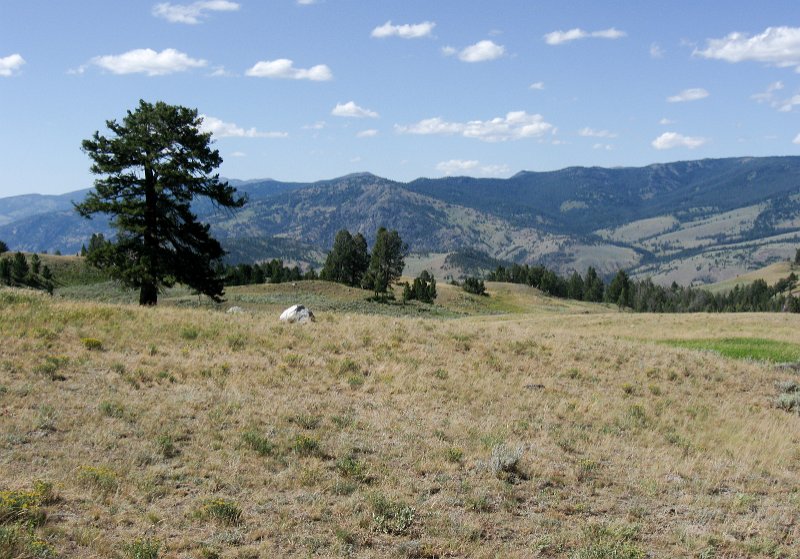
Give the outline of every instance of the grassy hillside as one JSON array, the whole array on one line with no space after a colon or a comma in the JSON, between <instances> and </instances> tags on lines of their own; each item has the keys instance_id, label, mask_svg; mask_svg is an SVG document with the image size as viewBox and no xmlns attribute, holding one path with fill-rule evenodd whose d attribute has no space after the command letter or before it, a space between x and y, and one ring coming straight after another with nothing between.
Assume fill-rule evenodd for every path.
<instances>
[{"instance_id":1,"label":"grassy hillside","mask_svg":"<svg viewBox=\"0 0 800 559\"><path fill-rule=\"evenodd\" d=\"M0 293L0 556L125 557L679 557L796 557L800 537L797 440L800 416L775 406L781 390L790 397L798 373L772 363L728 358L711 350L669 346L690 340L768 338L785 349L800 347L797 315L632 315L601 306L553 301L524 286L491 285L489 298L471 297L450 286L441 286L439 310L419 315L415 307L391 307L394 317L365 306L362 292L319 282L291 284L230 289L228 303L243 306L244 313L231 315L174 294L157 308L79 301L5 288ZM306 326L278 324L277 312L294 301L309 302L318 320Z\"/></svg>"},{"instance_id":2,"label":"grassy hillside","mask_svg":"<svg viewBox=\"0 0 800 559\"><path fill-rule=\"evenodd\" d=\"M792 273L800 276L800 267L788 261L782 261L751 272L741 274L734 278L713 284L706 287L713 292L724 292L729 291L738 285L743 286L748 285L759 279L763 279L769 285L773 285L781 279L785 278Z\"/></svg>"}]
</instances>

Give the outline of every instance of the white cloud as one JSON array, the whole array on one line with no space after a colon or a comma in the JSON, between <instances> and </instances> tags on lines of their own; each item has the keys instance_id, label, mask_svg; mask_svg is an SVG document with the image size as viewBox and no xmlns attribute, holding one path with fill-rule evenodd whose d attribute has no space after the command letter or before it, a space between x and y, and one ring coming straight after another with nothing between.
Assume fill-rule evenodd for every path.
<instances>
[{"instance_id":1,"label":"white cloud","mask_svg":"<svg viewBox=\"0 0 800 559\"><path fill-rule=\"evenodd\" d=\"M650 47L649 51L651 58L659 59L663 57L665 52L663 48L656 43L652 43Z\"/></svg>"},{"instance_id":2,"label":"white cloud","mask_svg":"<svg viewBox=\"0 0 800 559\"><path fill-rule=\"evenodd\" d=\"M673 103L680 102L685 102L699 100L709 96L709 92L702 88L691 88L682 91L678 94L667 98L667 102Z\"/></svg>"},{"instance_id":3,"label":"white cloud","mask_svg":"<svg viewBox=\"0 0 800 559\"><path fill-rule=\"evenodd\" d=\"M475 175L492 177L508 175L510 172L507 165L481 165L479 161L475 160L463 160L453 159L451 160L439 162L436 166L436 170L447 176L458 175Z\"/></svg>"},{"instance_id":4,"label":"white cloud","mask_svg":"<svg viewBox=\"0 0 800 559\"><path fill-rule=\"evenodd\" d=\"M444 56L451 56L457 53L457 49L451 46L446 46L442 47L441 51Z\"/></svg>"},{"instance_id":5,"label":"white cloud","mask_svg":"<svg viewBox=\"0 0 800 559\"><path fill-rule=\"evenodd\" d=\"M207 61L200 59L193 59L186 54L171 48L159 52L149 49L135 49L119 55L108 55L93 57L92 63L115 74L123 74L142 73L152 76L165 75L178 72L186 71L192 68L203 67L207 65Z\"/></svg>"},{"instance_id":6,"label":"white cloud","mask_svg":"<svg viewBox=\"0 0 800 559\"><path fill-rule=\"evenodd\" d=\"M439 162L436 166L437 170L448 176L469 171L478 167L480 162L476 160L457 160L453 159L451 160Z\"/></svg>"},{"instance_id":7,"label":"white cloud","mask_svg":"<svg viewBox=\"0 0 800 559\"><path fill-rule=\"evenodd\" d=\"M670 125L675 123L675 121L669 119L665 117L666 118L662 118L659 122L660 125Z\"/></svg>"},{"instance_id":8,"label":"white cloud","mask_svg":"<svg viewBox=\"0 0 800 559\"><path fill-rule=\"evenodd\" d=\"M241 7L238 3L226 0L209 0L207 1L199 1L188 4L173 4L168 2L156 4L152 10L152 14L173 23L193 24L199 24L203 18L207 17L206 12L213 11L236 11Z\"/></svg>"},{"instance_id":9,"label":"white cloud","mask_svg":"<svg viewBox=\"0 0 800 559\"><path fill-rule=\"evenodd\" d=\"M613 145L600 143L596 143L593 145L593 149L598 150L604 150L609 151L613 150Z\"/></svg>"},{"instance_id":10,"label":"white cloud","mask_svg":"<svg viewBox=\"0 0 800 559\"><path fill-rule=\"evenodd\" d=\"M423 120L415 124L403 126L395 125L396 132L403 134L432 135L459 135L488 142L495 142L540 137L549 132L553 133L555 129L552 124L545 122L541 114L528 114L524 111L509 112L505 117L499 117L485 121L476 120L463 123L447 122L438 117Z\"/></svg>"},{"instance_id":11,"label":"white cloud","mask_svg":"<svg viewBox=\"0 0 800 559\"><path fill-rule=\"evenodd\" d=\"M532 83L529 87L530 89L535 90L543 90L545 89L544 82L540 81L538 82Z\"/></svg>"},{"instance_id":12,"label":"white cloud","mask_svg":"<svg viewBox=\"0 0 800 559\"><path fill-rule=\"evenodd\" d=\"M800 133L794 138L793 143L796 144L800 144Z\"/></svg>"},{"instance_id":13,"label":"white cloud","mask_svg":"<svg viewBox=\"0 0 800 559\"><path fill-rule=\"evenodd\" d=\"M792 112L794 105L800 105L800 95L796 94L788 98L781 99L776 96L775 92L783 90L785 86L782 81L777 81L768 85L767 89L763 92L752 95L751 98L759 103L767 103L771 107L781 112Z\"/></svg>"},{"instance_id":14,"label":"white cloud","mask_svg":"<svg viewBox=\"0 0 800 559\"><path fill-rule=\"evenodd\" d=\"M246 153L239 151L235 151L229 154L231 155L229 156L234 157L240 158L242 157L246 157Z\"/></svg>"},{"instance_id":15,"label":"white cloud","mask_svg":"<svg viewBox=\"0 0 800 559\"><path fill-rule=\"evenodd\" d=\"M391 21L387 21L384 25L374 28L370 36L376 38L383 38L395 36L406 39L418 38L430 36L436 24L433 22L427 21L416 24L393 25Z\"/></svg>"},{"instance_id":16,"label":"white cloud","mask_svg":"<svg viewBox=\"0 0 800 559\"><path fill-rule=\"evenodd\" d=\"M363 118L367 117L372 118L376 118L380 115L374 111L360 107L355 102L351 101L343 104L339 102L330 113L334 116L357 118Z\"/></svg>"},{"instance_id":17,"label":"white cloud","mask_svg":"<svg viewBox=\"0 0 800 559\"><path fill-rule=\"evenodd\" d=\"M20 54L16 53L2 58L0 58L0 76L5 77L9 77L15 74L26 62Z\"/></svg>"},{"instance_id":18,"label":"white cloud","mask_svg":"<svg viewBox=\"0 0 800 559\"><path fill-rule=\"evenodd\" d=\"M244 73L251 77L261 77L281 79L307 79L313 81L327 81L333 78L331 70L328 66L323 64L314 66L308 69L295 68L291 59L279 59L271 61L259 61L251 68Z\"/></svg>"},{"instance_id":19,"label":"white cloud","mask_svg":"<svg viewBox=\"0 0 800 559\"><path fill-rule=\"evenodd\" d=\"M289 135L285 132L262 132L254 128L245 129L233 123L225 122L217 118L205 115L200 115L202 122L199 128L201 132L210 133L217 138L235 137L246 138L283 138Z\"/></svg>"},{"instance_id":20,"label":"white cloud","mask_svg":"<svg viewBox=\"0 0 800 559\"><path fill-rule=\"evenodd\" d=\"M300 5L312 5L318 2L316 1L318 0L297 0L297 4Z\"/></svg>"},{"instance_id":21,"label":"white cloud","mask_svg":"<svg viewBox=\"0 0 800 559\"><path fill-rule=\"evenodd\" d=\"M656 149L661 150L670 149L678 147L684 147L689 149L693 149L701 146L708 142L707 138L697 137L690 137L674 132L664 132L650 144Z\"/></svg>"},{"instance_id":22,"label":"white cloud","mask_svg":"<svg viewBox=\"0 0 800 559\"><path fill-rule=\"evenodd\" d=\"M475 44L464 48L459 54L459 59L465 62L480 62L493 60L502 57L505 53L505 47L497 44L490 40L482 40Z\"/></svg>"},{"instance_id":23,"label":"white cloud","mask_svg":"<svg viewBox=\"0 0 800 559\"><path fill-rule=\"evenodd\" d=\"M309 125L305 125L301 128L305 129L316 130L320 130L324 128L328 124L324 121L318 121L313 124Z\"/></svg>"},{"instance_id":24,"label":"white cloud","mask_svg":"<svg viewBox=\"0 0 800 559\"><path fill-rule=\"evenodd\" d=\"M583 137L609 138L616 138L618 134L605 130L595 130L589 127L585 127L578 131L578 134Z\"/></svg>"},{"instance_id":25,"label":"white cloud","mask_svg":"<svg viewBox=\"0 0 800 559\"><path fill-rule=\"evenodd\" d=\"M617 39L627 36L625 32L612 28L596 31L589 32L579 28L575 28L567 31L554 31L544 35L545 42L550 45L559 45L568 42L581 39L590 38Z\"/></svg>"},{"instance_id":26,"label":"white cloud","mask_svg":"<svg viewBox=\"0 0 800 559\"><path fill-rule=\"evenodd\" d=\"M363 130L358 132L356 135L359 138L365 138L374 137L378 135L378 130L374 129L366 129L368 130Z\"/></svg>"},{"instance_id":27,"label":"white cloud","mask_svg":"<svg viewBox=\"0 0 800 559\"><path fill-rule=\"evenodd\" d=\"M735 32L718 39L708 39L704 50L695 50L693 54L711 59L723 60L732 63L736 63L744 61L755 61L782 67L795 67L796 71L800 72L800 28L783 26L779 27L769 27L760 34L752 36L742 33Z\"/></svg>"}]
</instances>

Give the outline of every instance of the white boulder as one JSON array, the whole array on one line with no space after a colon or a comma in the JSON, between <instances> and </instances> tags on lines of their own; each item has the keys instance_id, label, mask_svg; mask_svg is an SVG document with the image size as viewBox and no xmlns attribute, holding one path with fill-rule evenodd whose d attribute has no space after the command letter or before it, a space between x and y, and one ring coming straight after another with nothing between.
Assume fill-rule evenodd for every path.
<instances>
[{"instance_id":1,"label":"white boulder","mask_svg":"<svg viewBox=\"0 0 800 559\"><path fill-rule=\"evenodd\" d=\"M314 314L309 309L302 305L293 305L282 312L279 319L281 322L294 323L306 323L315 321Z\"/></svg>"}]
</instances>

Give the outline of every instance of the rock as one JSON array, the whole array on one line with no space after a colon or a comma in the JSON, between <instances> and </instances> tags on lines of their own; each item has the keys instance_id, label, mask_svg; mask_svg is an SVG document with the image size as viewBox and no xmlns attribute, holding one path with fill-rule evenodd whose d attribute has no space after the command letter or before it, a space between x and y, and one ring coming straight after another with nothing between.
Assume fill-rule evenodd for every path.
<instances>
[{"instance_id":1,"label":"rock","mask_svg":"<svg viewBox=\"0 0 800 559\"><path fill-rule=\"evenodd\" d=\"M296 322L301 324L315 321L314 313L302 305L294 305L283 311L280 317L280 322L294 323Z\"/></svg>"},{"instance_id":2,"label":"rock","mask_svg":"<svg viewBox=\"0 0 800 559\"><path fill-rule=\"evenodd\" d=\"M225 312L228 314L239 314L245 311L241 307L237 306L232 306Z\"/></svg>"}]
</instances>

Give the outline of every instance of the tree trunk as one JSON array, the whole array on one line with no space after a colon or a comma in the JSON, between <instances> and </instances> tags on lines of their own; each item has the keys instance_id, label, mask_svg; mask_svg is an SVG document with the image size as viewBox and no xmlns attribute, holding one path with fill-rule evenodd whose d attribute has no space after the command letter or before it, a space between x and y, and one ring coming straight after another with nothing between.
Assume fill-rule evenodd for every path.
<instances>
[{"instance_id":1,"label":"tree trunk","mask_svg":"<svg viewBox=\"0 0 800 559\"><path fill-rule=\"evenodd\" d=\"M143 236L144 248L142 258L146 268L145 274L146 280L141 284L139 304L149 306L157 306L158 290L157 280L159 279L157 273L158 264L156 232L157 228L157 196L155 188L156 178L149 165L145 163L145 208L144 212L145 222L145 228Z\"/></svg>"},{"instance_id":2,"label":"tree trunk","mask_svg":"<svg viewBox=\"0 0 800 559\"><path fill-rule=\"evenodd\" d=\"M142 285L140 289L139 304L143 306L153 306L157 305L158 291L157 286L153 283L147 283Z\"/></svg>"}]
</instances>

